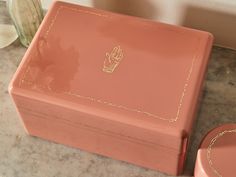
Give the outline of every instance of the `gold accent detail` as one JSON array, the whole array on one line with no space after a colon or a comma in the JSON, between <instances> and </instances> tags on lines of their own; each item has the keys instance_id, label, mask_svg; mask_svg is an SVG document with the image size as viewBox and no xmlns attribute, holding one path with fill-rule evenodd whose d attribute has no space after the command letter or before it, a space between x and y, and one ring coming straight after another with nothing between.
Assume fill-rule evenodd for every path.
<instances>
[{"instance_id":1,"label":"gold accent detail","mask_svg":"<svg viewBox=\"0 0 236 177\"><path fill-rule=\"evenodd\" d=\"M103 14L90 11L81 9L73 8L71 7L61 6L57 9L56 14L52 20L47 31L46 30L45 37L49 36L48 35L48 34L50 31L56 20L58 15L59 15L59 13L63 8L66 9L77 12L93 15L105 18L111 18L110 16Z\"/></svg>"},{"instance_id":2,"label":"gold accent detail","mask_svg":"<svg viewBox=\"0 0 236 177\"><path fill-rule=\"evenodd\" d=\"M225 134L230 133L236 133L236 129L231 129L233 130L226 130L217 134L211 141L211 142L208 147L207 150L207 159L210 166L212 170L218 177L222 177L222 176L217 169L214 168L213 163L211 159L211 151L213 146L217 140L219 138L224 136Z\"/></svg>"},{"instance_id":3,"label":"gold accent detail","mask_svg":"<svg viewBox=\"0 0 236 177\"><path fill-rule=\"evenodd\" d=\"M122 59L124 55L123 56L123 51L120 46L115 46L117 47L114 47L112 51L111 52L111 53L106 52L106 57L104 61L103 67L103 71L109 73L113 73L116 67L118 66Z\"/></svg>"},{"instance_id":4,"label":"gold accent detail","mask_svg":"<svg viewBox=\"0 0 236 177\"><path fill-rule=\"evenodd\" d=\"M119 105L114 103L99 99L87 96L84 96L76 93L66 92L64 94L78 97L82 99L90 100L91 101L96 102L109 106L114 107L125 110L138 113L143 114L149 117L157 118L161 120L170 122L171 123L176 122L178 119L181 111L182 105L187 89L192 73L195 62L197 57L198 57L197 52L199 48L200 47L196 48L195 55L192 59L192 60L185 83L183 87L183 90L180 97L179 104L177 109L176 116L172 118L168 118L162 117L152 113L133 108L130 108L123 105ZM63 6L60 6L57 10L55 15L53 19L52 19L46 32L45 33L45 40L48 36L48 35L52 28L61 10L64 9L70 10L79 13L83 13L91 15L94 15L99 17L112 19L112 16L109 16L105 14L94 12L89 11L80 9ZM34 84L33 83L32 81L26 80L26 76L29 70L29 66L27 66L27 71L23 74L22 79L19 83L19 87L20 86L24 83L30 85ZM39 87L47 89L45 88L47 87L40 85L36 85ZM29 64L32 60L24 61ZM175 31L177 33L182 34L181 32ZM198 41L199 43L200 39L198 36ZM150 25L153 26L152 22Z\"/></svg>"}]
</instances>

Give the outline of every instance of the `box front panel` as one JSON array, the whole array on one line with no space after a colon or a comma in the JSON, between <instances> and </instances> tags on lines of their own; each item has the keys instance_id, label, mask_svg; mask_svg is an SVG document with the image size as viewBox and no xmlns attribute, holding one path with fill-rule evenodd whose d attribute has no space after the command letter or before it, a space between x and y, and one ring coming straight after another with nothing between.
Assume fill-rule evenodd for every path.
<instances>
[{"instance_id":1,"label":"box front panel","mask_svg":"<svg viewBox=\"0 0 236 177\"><path fill-rule=\"evenodd\" d=\"M88 119L94 119L94 117L80 112L76 112L72 110L67 110L65 115L65 108L63 108L32 100L17 96L13 96L14 99L22 119L29 134L59 143L61 143L73 147L80 148L87 151L103 155L116 159L133 163L137 165L161 171L170 174L177 174L181 172L183 167L182 164L183 158L183 154L180 154L176 151L142 140L133 138L127 135L127 136L102 129L89 125L85 122L78 122L69 121L66 117L62 117L67 115L71 118L79 119L82 117ZM112 125L102 120L99 124L104 124L104 127ZM35 107L40 107L41 112L35 111ZM24 106L27 104L31 104L30 108ZM132 131L132 127L128 129Z\"/></svg>"}]
</instances>

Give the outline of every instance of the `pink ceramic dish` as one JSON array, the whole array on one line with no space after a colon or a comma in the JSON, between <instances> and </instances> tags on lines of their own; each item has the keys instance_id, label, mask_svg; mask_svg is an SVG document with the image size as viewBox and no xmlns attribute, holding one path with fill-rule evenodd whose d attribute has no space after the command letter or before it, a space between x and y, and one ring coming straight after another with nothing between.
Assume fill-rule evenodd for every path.
<instances>
[{"instance_id":1,"label":"pink ceramic dish","mask_svg":"<svg viewBox=\"0 0 236 177\"><path fill-rule=\"evenodd\" d=\"M202 143L198 151L196 163L195 167L195 171L194 173L195 177L235 177L236 175L236 166L235 162L236 156L236 124L226 124L214 129L207 134Z\"/></svg>"},{"instance_id":2,"label":"pink ceramic dish","mask_svg":"<svg viewBox=\"0 0 236 177\"><path fill-rule=\"evenodd\" d=\"M150 21L137 18L61 2L55 2L48 12L36 35L24 57L9 87L10 92L27 131L31 135L36 136L114 158L171 174L178 174L182 172L188 141L193 123L212 44L212 37L209 33Z\"/></svg>"}]
</instances>

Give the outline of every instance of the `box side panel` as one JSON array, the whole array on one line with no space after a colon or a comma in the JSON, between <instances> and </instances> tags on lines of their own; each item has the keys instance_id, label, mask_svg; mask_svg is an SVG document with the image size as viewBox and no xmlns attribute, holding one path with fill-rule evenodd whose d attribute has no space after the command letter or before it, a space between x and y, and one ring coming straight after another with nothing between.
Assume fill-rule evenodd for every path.
<instances>
[{"instance_id":1,"label":"box side panel","mask_svg":"<svg viewBox=\"0 0 236 177\"><path fill-rule=\"evenodd\" d=\"M188 113L189 115L187 116L192 118L190 119L188 119L185 124L186 125L185 130L187 134L191 134L192 126L193 128L193 123L195 120L196 115L198 108L199 108L202 96L204 83L207 71L208 64L210 56L211 48L212 50L213 36L209 33L207 33L206 36L203 41L204 41L204 45L201 46L203 52L199 54L198 60L201 60L201 68L200 66L197 78L198 77L196 84L194 86L193 90L192 103Z\"/></svg>"},{"instance_id":2,"label":"box side panel","mask_svg":"<svg viewBox=\"0 0 236 177\"><path fill-rule=\"evenodd\" d=\"M202 45L202 51L205 51L199 55L199 61L200 59L202 60L200 69L198 77L198 81L195 86L194 90L194 94L192 98L192 104L188 112L188 118L184 125L187 126L183 129L185 130L184 135L185 137L182 146L182 153L180 166L182 163L182 168L183 168L185 163L186 155L188 149L189 143L192 141L190 140L194 124L195 120L196 122L197 113L198 109L199 109L203 93L204 86L207 68L209 62L210 54L212 47L213 41L213 37L210 33L206 33L206 39L204 40L205 44L206 45Z\"/></svg>"},{"instance_id":3,"label":"box side panel","mask_svg":"<svg viewBox=\"0 0 236 177\"><path fill-rule=\"evenodd\" d=\"M29 134L59 143L78 148L91 152L107 156L116 159L129 162L141 166L161 171L170 174L175 175L182 171L182 165L180 169L181 154L166 148L147 142L136 139L111 132L104 129L99 129L90 125L86 124L86 122L75 122L66 120L63 116L78 118L83 117L87 119L93 119L92 115L89 115L71 110L65 114L65 110L54 105L47 105L34 100L30 100L19 96L13 96L19 111L22 119ZM111 125L109 123L103 121L99 122L105 127ZM40 107L41 111L42 112L34 111L34 107ZM30 103L31 107L24 107L24 102Z\"/></svg>"}]
</instances>

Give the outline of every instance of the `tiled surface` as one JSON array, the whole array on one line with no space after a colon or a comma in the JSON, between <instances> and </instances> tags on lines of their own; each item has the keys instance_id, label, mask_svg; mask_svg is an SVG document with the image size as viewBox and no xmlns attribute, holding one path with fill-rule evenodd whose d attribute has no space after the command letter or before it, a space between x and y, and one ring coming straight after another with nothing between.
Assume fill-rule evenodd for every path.
<instances>
[{"instance_id":1,"label":"tiled surface","mask_svg":"<svg viewBox=\"0 0 236 177\"><path fill-rule=\"evenodd\" d=\"M0 140L0 177L166 177L167 175L154 171L142 168L129 164L76 149L71 148L26 135L7 91L8 84L20 61L26 50L17 40L10 46L0 50ZM212 53L211 59L206 80L206 85L203 98L195 126L191 144L189 149L185 173L186 177L191 176L194 164L197 148L202 138L210 129L227 122L236 122L236 51L231 50L218 47L214 47ZM0 1L0 23L10 23L9 19L5 9L5 4Z\"/></svg>"}]
</instances>

